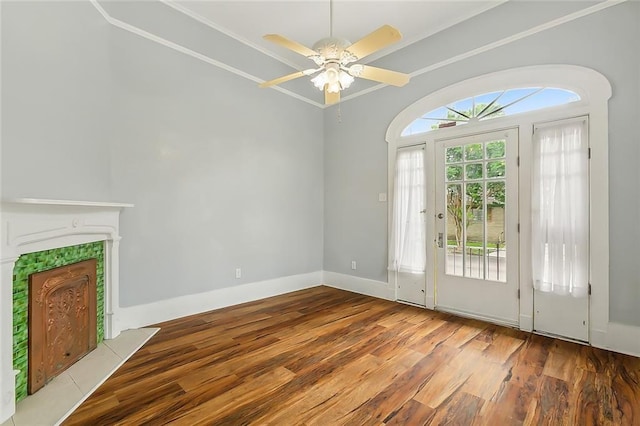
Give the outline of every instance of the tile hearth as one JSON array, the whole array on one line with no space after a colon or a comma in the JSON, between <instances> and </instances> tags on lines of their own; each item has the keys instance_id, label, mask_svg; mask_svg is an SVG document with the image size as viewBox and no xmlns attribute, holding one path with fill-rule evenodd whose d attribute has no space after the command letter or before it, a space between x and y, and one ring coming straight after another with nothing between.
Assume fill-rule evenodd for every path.
<instances>
[{"instance_id":1,"label":"tile hearth","mask_svg":"<svg viewBox=\"0 0 640 426\"><path fill-rule=\"evenodd\" d=\"M143 328L124 331L116 339L103 341L98 347L53 380L37 393L26 398L18 403L15 415L0 426L51 426L59 424L65 418L159 330L158 328Z\"/></svg>"}]
</instances>

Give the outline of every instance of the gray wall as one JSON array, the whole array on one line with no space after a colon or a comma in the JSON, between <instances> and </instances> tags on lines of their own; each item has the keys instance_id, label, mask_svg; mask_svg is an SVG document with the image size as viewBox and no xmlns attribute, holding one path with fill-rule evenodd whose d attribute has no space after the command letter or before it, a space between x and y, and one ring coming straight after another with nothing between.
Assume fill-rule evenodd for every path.
<instances>
[{"instance_id":1,"label":"gray wall","mask_svg":"<svg viewBox=\"0 0 640 426\"><path fill-rule=\"evenodd\" d=\"M635 40L640 39L640 3L628 2L415 78L404 88L386 88L341 104L341 122L334 107L324 112L272 90L257 91L254 83L108 25L88 2L42 3L2 3L2 196L124 201L137 204L122 215L122 305L127 306L254 281L319 270L323 269L351 274L350 260L358 261L357 276L386 281L386 203L377 202L377 193L386 191L386 143L383 136L391 120L405 107L433 91L470 77L506 68L543 63L570 63L594 68L611 80L614 94L610 104L611 319L640 326L640 268L635 252L640 237L638 183L639 140L634 126L640 113L640 68ZM408 72L587 5L579 2L509 2L478 17L386 57L375 64ZM193 22L162 5L132 3L108 6L123 20L130 19L151 32L160 21L172 30L165 37L178 38L191 48L240 67L253 64L275 76L287 68L241 47L201 26L186 28ZM234 279L235 267L243 268L243 279Z\"/></svg>"},{"instance_id":2,"label":"gray wall","mask_svg":"<svg viewBox=\"0 0 640 426\"><path fill-rule=\"evenodd\" d=\"M129 306L251 282L316 271L322 269L323 189L323 111L272 90L260 90L253 82L109 25L89 2L2 4L2 198L27 197L132 202L136 208L124 210L121 219L121 306ZM187 33L191 20L163 5L148 3L146 13L138 8L146 3L123 4L151 22L170 22L173 31ZM198 37L191 37L190 49L198 39L211 50L204 52L214 58L230 49L216 34L200 27ZM279 72L288 70L282 64L272 63L256 51L244 49L238 55L256 55L237 59ZM235 279L236 267L242 267L242 279Z\"/></svg>"},{"instance_id":3,"label":"gray wall","mask_svg":"<svg viewBox=\"0 0 640 426\"><path fill-rule=\"evenodd\" d=\"M255 83L115 28L111 38L112 67L117 109L111 159L113 197L136 204L122 214L122 233L125 237L122 246L121 284L122 302L125 306L284 276L322 270L323 155L322 151L323 131L321 110L271 90L260 90ZM242 267L242 279L235 279L235 267Z\"/></svg>"},{"instance_id":4,"label":"gray wall","mask_svg":"<svg viewBox=\"0 0 640 426\"><path fill-rule=\"evenodd\" d=\"M2 141L1 152L2 198L22 197L103 200L109 198L109 161L108 134L110 130L111 92L108 64L108 39L110 28L102 16L87 2L69 2L62 7L54 3L22 3L2 2Z\"/></svg>"},{"instance_id":5,"label":"gray wall","mask_svg":"<svg viewBox=\"0 0 640 426\"><path fill-rule=\"evenodd\" d=\"M640 266L637 260L637 245L640 240L638 183L640 179L637 164L640 157L638 132L635 128L640 114L639 104L640 58L637 47L640 36L640 3L628 2L414 78L405 88L386 88L341 104L342 123L335 120L335 107L325 111L325 222L324 269L351 275L350 260L358 260L358 276L386 282L387 243L386 238L387 221L386 206L377 202L377 193L386 191L387 177L387 145L384 139L386 129L395 116L407 106L434 91L465 79L499 70L528 65L556 63L576 64L592 68L606 76L612 84L613 95L610 101L610 314L611 320L640 326ZM476 18L437 35L438 39L446 44L427 39L385 58L379 64L410 72L435 62L443 46L449 46L449 57L465 50L469 39L475 46L478 38L487 43L499 38L500 27L493 32L490 25L480 25L476 22L501 22L499 18L508 8L513 19L521 19L523 29L537 15L530 10L530 4L510 2ZM519 6L529 11L519 13ZM553 7L554 3L547 2L545 7Z\"/></svg>"}]
</instances>

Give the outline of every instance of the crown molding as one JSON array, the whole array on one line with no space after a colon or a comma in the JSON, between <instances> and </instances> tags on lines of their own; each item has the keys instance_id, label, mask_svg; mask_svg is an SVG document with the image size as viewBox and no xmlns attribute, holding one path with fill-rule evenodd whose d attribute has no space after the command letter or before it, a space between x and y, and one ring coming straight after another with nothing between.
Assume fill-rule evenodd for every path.
<instances>
[{"instance_id":1,"label":"crown molding","mask_svg":"<svg viewBox=\"0 0 640 426\"><path fill-rule=\"evenodd\" d=\"M276 54L225 28L213 22L205 17L178 3L173 0L158 0L162 3L209 27L226 35L247 46L252 48L299 71L300 64L296 64L285 58ZM402 49L412 44L464 21L502 4L510 0L498 0L489 3L481 9L459 15L455 20L442 25L435 26L411 38L405 38L401 41L395 44L391 49L387 48L380 52L370 55L361 63L365 64L369 63L389 54Z\"/></svg>"},{"instance_id":2,"label":"crown molding","mask_svg":"<svg viewBox=\"0 0 640 426\"><path fill-rule=\"evenodd\" d=\"M485 45L454 56L445 60L427 66L408 74L413 78L421 75L452 64L486 52L536 34L556 27L580 18L586 16L627 1L628 0L608 0L590 7L580 10L545 23ZM385 84L379 84L344 97L343 96L342 101L347 101L380 89L386 86Z\"/></svg>"},{"instance_id":3,"label":"crown molding","mask_svg":"<svg viewBox=\"0 0 640 426\"><path fill-rule=\"evenodd\" d=\"M385 49L367 56L365 61L361 62L366 64L374 61L422 40L456 25L483 13L510 0L497 0L487 4L487 5L481 9L461 14L454 20L443 24L432 27L428 30L409 38L405 38L404 35L402 40L394 44L392 49Z\"/></svg>"},{"instance_id":4,"label":"crown molding","mask_svg":"<svg viewBox=\"0 0 640 426\"><path fill-rule=\"evenodd\" d=\"M257 83L261 83L266 81L239 69L183 46L127 23L112 17L106 11L96 0L89 0L109 24L136 35L197 59L224 70ZM273 89L314 106L320 108L324 108L324 105L307 98L296 93L278 86L272 86Z\"/></svg>"},{"instance_id":5,"label":"crown molding","mask_svg":"<svg viewBox=\"0 0 640 426\"><path fill-rule=\"evenodd\" d=\"M607 0L576 12L571 13L512 35L424 67L410 73L410 77L415 77L475 56L533 35L622 3L628 0ZM265 80L222 62L122 21L111 17L102 7L97 0L89 0L109 24L192 57L229 72L257 83L261 83ZM159 0L165 5L196 20L201 23L263 53L268 56L294 68L299 69L296 65L215 24L209 20L175 3L171 0ZM325 109L330 107L279 86L271 86L272 89L319 108ZM382 83L343 97L340 103L345 102L376 91L388 85ZM405 45L411 44L419 40L415 40ZM465 20L461 18L458 23ZM447 27L442 27L439 32ZM432 34L438 31L433 30Z\"/></svg>"},{"instance_id":6,"label":"crown molding","mask_svg":"<svg viewBox=\"0 0 640 426\"><path fill-rule=\"evenodd\" d=\"M299 71L299 65L292 62L291 61L268 50L259 45L252 42L215 23L199 14L179 4L172 0L159 0L160 2L173 9L184 14L189 17L245 45L254 49L259 52L293 68L294 70Z\"/></svg>"}]
</instances>

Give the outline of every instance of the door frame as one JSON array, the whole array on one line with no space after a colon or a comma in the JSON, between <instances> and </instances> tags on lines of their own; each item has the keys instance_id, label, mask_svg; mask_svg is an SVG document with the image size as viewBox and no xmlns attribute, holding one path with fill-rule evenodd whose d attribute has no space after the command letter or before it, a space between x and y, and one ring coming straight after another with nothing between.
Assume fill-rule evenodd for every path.
<instances>
[{"instance_id":1,"label":"door frame","mask_svg":"<svg viewBox=\"0 0 640 426\"><path fill-rule=\"evenodd\" d=\"M396 116L388 127L385 139L388 143L388 199L393 200L393 172L395 164L395 153L398 147L426 142L425 154L433 156L433 141L437 138L446 138L514 127L519 127L520 156L519 181L520 264L520 306L519 329L526 331L533 331L533 292L530 257L531 225L530 216L524 212L530 212L531 160L532 132L534 123L584 115L588 115L590 140L598 142L590 144L592 156L590 166L590 199L599 201L590 205L590 235L592 240L601 242L590 249L590 280L592 287L590 303L590 330L589 343L597 345L606 345L607 339L606 334L609 321L609 268L608 107L608 101L612 94L610 82L601 74L589 68L562 64L530 66L504 70L468 79L434 91L429 95L408 106ZM582 98L578 102L516 115L496 118L455 127L436 129L426 133L403 137L401 134L405 127L425 112L468 96L527 85L566 88L579 94ZM433 278L427 270L427 308L433 309ZM427 227L427 257L433 259L434 236ZM433 204L427 208L433 217ZM388 220L388 236L392 221ZM392 211L389 203L389 219ZM389 275L388 283L393 283Z\"/></svg>"}]
</instances>

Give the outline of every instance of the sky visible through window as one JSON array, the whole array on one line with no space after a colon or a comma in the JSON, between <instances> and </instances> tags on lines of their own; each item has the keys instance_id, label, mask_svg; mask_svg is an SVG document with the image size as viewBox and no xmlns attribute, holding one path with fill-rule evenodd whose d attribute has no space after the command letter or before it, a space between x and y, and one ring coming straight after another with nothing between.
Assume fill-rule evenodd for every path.
<instances>
[{"instance_id":1,"label":"sky visible through window","mask_svg":"<svg viewBox=\"0 0 640 426\"><path fill-rule=\"evenodd\" d=\"M471 97L457 101L429 112L417 119L404 129L402 136L424 133L443 126L457 126L476 120L485 120L501 116L506 116L574 102L580 100L580 96L571 91L565 89L542 87L531 87L497 91Z\"/></svg>"}]
</instances>

